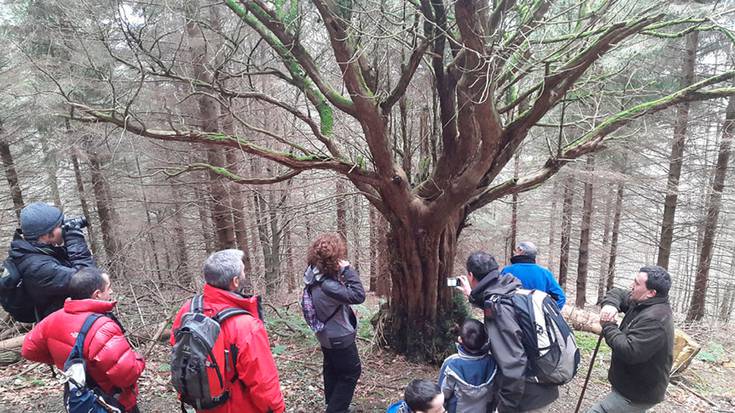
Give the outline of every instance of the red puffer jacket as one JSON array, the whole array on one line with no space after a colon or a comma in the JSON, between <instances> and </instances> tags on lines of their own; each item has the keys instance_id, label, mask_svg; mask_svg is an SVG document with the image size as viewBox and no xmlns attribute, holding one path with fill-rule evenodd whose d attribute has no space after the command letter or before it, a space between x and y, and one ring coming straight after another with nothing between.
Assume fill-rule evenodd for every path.
<instances>
[{"instance_id":1,"label":"red puffer jacket","mask_svg":"<svg viewBox=\"0 0 735 413\"><path fill-rule=\"evenodd\" d=\"M132 349L121 328L115 321L107 317L100 317L91 327L87 334L83 348L83 355L87 363L87 372L102 389L109 394L120 392L116 397L128 411L135 406L138 391L137 380L146 366L143 358ZM63 309L54 312L37 324L24 340L22 348L22 356L29 360L50 364L62 369L76 340L76 336L88 315L95 313L109 313L114 308L115 302L86 299L65 301Z\"/></svg>"},{"instance_id":2,"label":"red puffer jacket","mask_svg":"<svg viewBox=\"0 0 735 413\"><path fill-rule=\"evenodd\" d=\"M225 348L235 345L238 349L237 366L238 380L233 383L230 389L230 398L223 404L215 408L206 410L206 413L256 413L267 412L280 413L285 411L285 405L280 388L278 372L270 350L269 340L264 325L258 317L257 301L205 284L203 295L204 314L211 317L221 310L232 307L245 309L254 316L240 315L226 320L221 326L220 338L225 340ZM174 321L171 336L171 346L175 343L175 332L179 328L182 316L190 310L190 299L180 309ZM232 379L227 375L227 383Z\"/></svg>"}]
</instances>

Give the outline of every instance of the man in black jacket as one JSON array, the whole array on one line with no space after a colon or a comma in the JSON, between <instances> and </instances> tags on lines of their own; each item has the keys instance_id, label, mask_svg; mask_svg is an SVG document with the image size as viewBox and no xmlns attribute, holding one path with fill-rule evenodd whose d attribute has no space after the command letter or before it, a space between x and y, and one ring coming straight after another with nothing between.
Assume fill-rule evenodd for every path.
<instances>
[{"instance_id":1,"label":"man in black jacket","mask_svg":"<svg viewBox=\"0 0 735 413\"><path fill-rule=\"evenodd\" d=\"M70 228L62 230L64 219L63 213L57 208L46 203L34 202L23 208L20 215L21 230L16 232L10 247L10 255L23 278L23 285L35 305L36 317L39 321L51 313L63 307L63 303L68 294L68 285L72 275L80 268L96 266L80 228Z\"/></svg>"},{"instance_id":2,"label":"man in black jacket","mask_svg":"<svg viewBox=\"0 0 735 413\"><path fill-rule=\"evenodd\" d=\"M490 254L480 251L472 253L467 259L466 266L468 273L466 277L462 276L460 288L469 299L470 303L484 310L484 323L489 339L490 350L499 367L500 372L497 382L497 409L498 413L515 412L540 412L559 397L558 386L537 383L535 377L529 377L527 369L527 357L520 338L522 334L516 319L513 306L505 301L494 302L492 297L512 294L522 286L520 280L511 275L500 275L497 262Z\"/></svg>"},{"instance_id":3,"label":"man in black jacket","mask_svg":"<svg viewBox=\"0 0 735 413\"><path fill-rule=\"evenodd\" d=\"M644 412L664 399L673 359L674 326L672 312L668 299L668 294L671 284L670 276L661 266L647 266L640 269L635 278L630 291L616 288L609 291L602 303L600 318L605 339L612 350L612 358L608 376L613 389L607 396L592 407L587 413L631 413ZM619 327L616 322L617 313L624 311L625 315Z\"/></svg>"}]
</instances>

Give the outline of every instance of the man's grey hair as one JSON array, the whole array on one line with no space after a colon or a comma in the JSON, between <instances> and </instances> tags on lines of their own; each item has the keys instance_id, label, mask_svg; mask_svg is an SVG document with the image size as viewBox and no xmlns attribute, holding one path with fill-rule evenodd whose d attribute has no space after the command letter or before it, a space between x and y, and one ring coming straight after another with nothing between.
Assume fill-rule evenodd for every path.
<instances>
[{"instance_id":1,"label":"man's grey hair","mask_svg":"<svg viewBox=\"0 0 735 413\"><path fill-rule=\"evenodd\" d=\"M205 261L203 267L203 272L206 283L213 286L221 289L228 290L233 279L240 276L244 267L243 259L244 255L243 251L235 249L228 249L213 253Z\"/></svg>"},{"instance_id":2,"label":"man's grey hair","mask_svg":"<svg viewBox=\"0 0 735 413\"><path fill-rule=\"evenodd\" d=\"M516 248L523 251L523 254L532 258L535 258L538 252L538 249L535 244L529 241L524 241L517 244Z\"/></svg>"}]
</instances>

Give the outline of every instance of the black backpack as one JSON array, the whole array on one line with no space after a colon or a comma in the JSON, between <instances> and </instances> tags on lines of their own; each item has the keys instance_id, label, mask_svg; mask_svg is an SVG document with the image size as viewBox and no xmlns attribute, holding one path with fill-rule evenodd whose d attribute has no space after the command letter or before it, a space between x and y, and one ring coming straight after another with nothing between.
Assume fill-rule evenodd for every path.
<instances>
[{"instance_id":1,"label":"black backpack","mask_svg":"<svg viewBox=\"0 0 735 413\"><path fill-rule=\"evenodd\" d=\"M28 323L32 323L37 321L35 308L31 298L24 286L23 277L12 258L8 256L3 263L3 270L0 279L0 304L16 321Z\"/></svg>"}]
</instances>

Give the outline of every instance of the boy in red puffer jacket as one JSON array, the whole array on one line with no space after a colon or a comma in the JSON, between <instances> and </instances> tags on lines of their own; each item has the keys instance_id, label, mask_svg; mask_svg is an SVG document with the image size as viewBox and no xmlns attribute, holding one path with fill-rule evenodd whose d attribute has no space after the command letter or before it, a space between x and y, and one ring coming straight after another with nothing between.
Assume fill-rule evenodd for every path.
<instances>
[{"instance_id":1,"label":"boy in red puffer jacket","mask_svg":"<svg viewBox=\"0 0 735 413\"><path fill-rule=\"evenodd\" d=\"M113 395L126 412L138 412L136 399L138 391L137 381L145 366L144 358L135 352L125 337L123 329L111 312L116 303L112 298L109 275L96 268L91 267L79 270L71 278L68 291L71 298L66 300L62 309L55 311L35 326L25 339L22 348L22 356L28 360L50 364L62 369L75 343L77 334L88 316L93 313L105 314L90 327L83 348L83 355L87 365L86 371L99 387L109 395Z\"/></svg>"}]
</instances>

